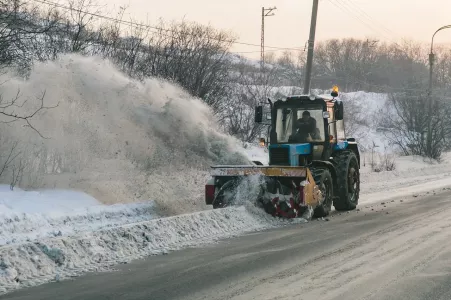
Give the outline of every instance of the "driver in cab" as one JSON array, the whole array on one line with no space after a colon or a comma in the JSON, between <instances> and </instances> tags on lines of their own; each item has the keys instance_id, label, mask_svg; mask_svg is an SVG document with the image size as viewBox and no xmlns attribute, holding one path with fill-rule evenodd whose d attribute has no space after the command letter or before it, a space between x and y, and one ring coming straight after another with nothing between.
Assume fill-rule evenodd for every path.
<instances>
[{"instance_id":1,"label":"driver in cab","mask_svg":"<svg viewBox=\"0 0 451 300\"><path fill-rule=\"evenodd\" d=\"M292 136L290 138L291 141L300 143L309 142L317 138L316 120L310 116L310 112L305 110L302 114L302 118L298 119L296 122L296 128L298 129L296 133Z\"/></svg>"}]
</instances>

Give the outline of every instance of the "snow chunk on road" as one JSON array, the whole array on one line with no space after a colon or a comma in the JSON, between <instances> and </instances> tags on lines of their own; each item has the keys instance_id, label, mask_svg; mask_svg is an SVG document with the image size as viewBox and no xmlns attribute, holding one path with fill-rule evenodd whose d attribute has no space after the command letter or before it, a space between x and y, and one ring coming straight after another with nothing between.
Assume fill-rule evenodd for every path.
<instances>
[{"instance_id":1,"label":"snow chunk on road","mask_svg":"<svg viewBox=\"0 0 451 300\"><path fill-rule=\"evenodd\" d=\"M127 262L154 254L163 254L173 250L189 247L196 247L222 239L246 233L282 226L289 224L306 222L302 219L292 220L279 220L254 207L247 207L241 206L164 218L101 230L68 237L51 238L37 242L12 245L0 247L0 292L5 293L15 289L37 285L47 282L66 279L73 276L77 276L88 271L100 271L122 262Z\"/></svg>"}]
</instances>

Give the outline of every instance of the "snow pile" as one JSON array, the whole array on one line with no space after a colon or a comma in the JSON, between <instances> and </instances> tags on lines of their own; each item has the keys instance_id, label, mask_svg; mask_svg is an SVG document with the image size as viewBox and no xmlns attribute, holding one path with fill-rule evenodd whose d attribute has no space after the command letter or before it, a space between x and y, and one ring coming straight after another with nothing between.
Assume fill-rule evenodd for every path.
<instances>
[{"instance_id":1,"label":"snow pile","mask_svg":"<svg viewBox=\"0 0 451 300\"><path fill-rule=\"evenodd\" d=\"M259 210L241 206L170 217L87 233L70 237L61 237L42 240L38 242L13 245L0 248L0 291L4 293L19 288L37 285L55 280L61 280L72 276L76 276L88 271L99 271L112 266L120 262L126 262L154 254L163 254L173 250L189 247L196 247L222 239L250 232L283 226L289 224L305 222L301 219L285 221L275 219Z\"/></svg>"},{"instance_id":2,"label":"snow pile","mask_svg":"<svg viewBox=\"0 0 451 300\"><path fill-rule=\"evenodd\" d=\"M58 107L42 111L32 120L32 124L48 139L42 139L30 127L10 126L2 131L2 153L15 142L19 142L19 150L23 152L22 165L26 166L20 186L27 189L46 188L72 189L84 191L104 203L123 203L154 199L161 212L168 215L204 209L202 188L210 163L242 164L247 161L237 142L217 129L216 121L209 107L174 84L153 78L138 82L127 77L106 61L95 57L83 57L75 55L65 55L57 61L37 64L26 81L7 74L1 76L0 93L4 99L12 99L20 89L19 104L28 99L24 110L31 111L39 105L34 99L45 91L44 105ZM9 183L11 174L4 174L2 183Z\"/></svg>"},{"instance_id":3,"label":"snow pile","mask_svg":"<svg viewBox=\"0 0 451 300\"><path fill-rule=\"evenodd\" d=\"M79 209L101 204L94 198L84 193L76 191L58 190L26 191L16 188L12 191L9 186L4 185L0 185L0 215L9 215L19 213L57 213L66 214L72 211L76 211Z\"/></svg>"},{"instance_id":4,"label":"snow pile","mask_svg":"<svg viewBox=\"0 0 451 300\"><path fill-rule=\"evenodd\" d=\"M82 232L89 232L105 228L114 227L126 224L151 220L157 216L153 202L128 204L104 205L85 193L73 191L46 190L40 191L23 191L16 188L13 192L6 186L0 186L0 245L28 242L50 237L61 236L68 236Z\"/></svg>"}]
</instances>

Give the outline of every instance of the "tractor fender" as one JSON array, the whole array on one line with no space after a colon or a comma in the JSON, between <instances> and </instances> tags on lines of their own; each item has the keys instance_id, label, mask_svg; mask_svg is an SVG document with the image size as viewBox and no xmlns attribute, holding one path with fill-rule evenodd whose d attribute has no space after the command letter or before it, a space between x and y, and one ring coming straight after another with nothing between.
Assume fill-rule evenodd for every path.
<instances>
[{"instance_id":1,"label":"tractor fender","mask_svg":"<svg viewBox=\"0 0 451 300\"><path fill-rule=\"evenodd\" d=\"M359 168L361 167L360 158L360 152L359 154L358 144L355 142L348 142L348 149L354 152L355 156L356 155L359 167Z\"/></svg>"},{"instance_id":2,"label":"tractor fender","mask_svg":"<svg viewBox=\"0 0 451 300\"><path fill-rule=\"evenodd\" d=\"M331 155L335 155L334 156L344 151L353 151L356 156L358 163L359 168L361 168L360 155L358 145L355 141L353 141L352 142L353 138L349 138L347 143L347 147L344 149L337 151L336 151ZM349 141L350 139L351 141Z\"/></svg>"}]
</instances>

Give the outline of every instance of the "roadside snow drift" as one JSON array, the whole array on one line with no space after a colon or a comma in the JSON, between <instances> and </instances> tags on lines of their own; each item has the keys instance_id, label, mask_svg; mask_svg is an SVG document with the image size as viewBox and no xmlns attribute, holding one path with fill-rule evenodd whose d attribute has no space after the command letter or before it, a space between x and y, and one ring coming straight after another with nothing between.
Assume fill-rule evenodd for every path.
<instances>
[{"instance_id":1,"label":"roadside snow drift","mask_svg":"<svg viewBox=\"0 0 451 300\"><path fill-rule=\"evenodd\" d=\"M104 205L85 193L73 191L56 190L24 191L18 189L11 191L8 186L0 186L0 247L6 245L34 241L51 237L63 236L64 237L84 232L89 232L101 229L132 223L150 220L157 217L153 202L109 205Z\"/></svg>"},{"instance_id":2,"label":"roadside snow drift","mask_svg":"<svg viewBox=\"0 0 451 300\"><path fill-rule=\"evenodd\" d=\"M158 219L71 236L46 239L40 241L0 247L0 292L4 293L16 289L40 284L79 275L88 271L101 271L120 262L126 262L153 254L163 254L169 251L189 247L197 247L221 239L249 232L267 229L289 224L305 222L301 219L286 221L274 219L262 211L242 206L201 212Z\"/></svg>"}]
</instances>

